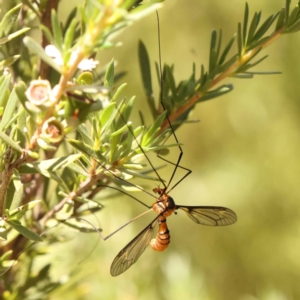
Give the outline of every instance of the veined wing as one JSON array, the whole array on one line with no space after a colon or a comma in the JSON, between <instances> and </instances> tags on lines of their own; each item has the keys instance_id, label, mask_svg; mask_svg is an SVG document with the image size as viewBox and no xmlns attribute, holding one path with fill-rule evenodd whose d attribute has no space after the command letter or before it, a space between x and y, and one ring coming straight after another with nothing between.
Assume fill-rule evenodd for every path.
<instances>
[{"instance_id":1,"label":"veined wing","mask_svg":"<svg viewBox=\"0 0 300 300\"><path fill-rule=\"evenodd\" d=\"M195 222L199 224L210 226L223 226L230 225L236 222L237 218L236 214L232 210L228 208L215 206L185 206L177 205L176 208L185 211L189 218L190 218Z\"/></svg>"},{"instance_id":2,"label":"veined wing","mask_svg":"<svg viewBox=\"0 0 300 300\"><path fill-rule=\"evenodd\" d=\"M119 252L112 263L111 267L110 272L112 276L118 276L124 272L134 264L145 250L150 243L151 239L153 235L153 231L159 216L158 216L144 229L130 242Z\"/></svg>"}]
</instances>

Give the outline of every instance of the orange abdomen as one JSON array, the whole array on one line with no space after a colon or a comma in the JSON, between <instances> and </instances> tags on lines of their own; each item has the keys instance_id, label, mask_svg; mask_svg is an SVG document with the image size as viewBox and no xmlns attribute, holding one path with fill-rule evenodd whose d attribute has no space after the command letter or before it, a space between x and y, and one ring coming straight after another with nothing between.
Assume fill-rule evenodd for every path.
<instances>
[{"instance_id":1,"label":"orange abdomen","mask_svg":"<svg viewBox=\"0 0 300 300\"><path fill-rule=\"evenodd\" d=\"M159 225L158 232L156 238L151 240L150 244L153 250L160 251L164 251L168 246L170 242L170 236L168 228L166 222L166 218L162 217L157 221L159 222L158 225Z\"/></svg>"}]
</instances>

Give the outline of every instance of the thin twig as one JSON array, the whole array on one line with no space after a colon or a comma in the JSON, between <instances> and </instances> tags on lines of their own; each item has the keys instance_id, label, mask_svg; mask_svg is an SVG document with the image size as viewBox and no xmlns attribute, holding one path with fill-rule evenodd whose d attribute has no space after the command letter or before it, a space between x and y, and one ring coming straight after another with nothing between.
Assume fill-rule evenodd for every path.
<instances>
[{"instance_id":1,"label":"thin twig","mask_svg":"<svg viewBox=\"0 0 300 300\"><path fill-rule=\"evenodd\" d=\"M170 115L168 120L165 120L158 134L160 134L166 130L169 126L169 121L171 122L172 123L180 116L197 103L207 92L224 79L233 75L237 69L241 66L252 57L259 51L264 48L268 46L280 37L283 29L280 29L270 36L270 38L263 44L247 52L246 52L244 56L238 59L221 74L216 78L212 82L210 86L204 91L199 92L195 94L190 98L186 104L182 106Z\"/></svg>"}]
</instances>

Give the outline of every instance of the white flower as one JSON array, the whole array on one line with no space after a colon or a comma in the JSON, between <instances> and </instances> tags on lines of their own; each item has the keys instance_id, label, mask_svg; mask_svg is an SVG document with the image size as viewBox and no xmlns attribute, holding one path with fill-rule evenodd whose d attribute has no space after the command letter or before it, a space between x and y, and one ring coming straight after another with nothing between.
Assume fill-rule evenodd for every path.
<instances>
[{"instance_id":1,"label":"white flower","mask_svg":"<svg viewBox=\"0 0 300 300\"><path fill-rule=\"evenodd\" d=\"M48 107L52 105L51 101L50 100L51 86L48 80L31 80L30 85L26 91L25 94L27 98L30 103L36 106Z\"/></svg>"},{"instance_id":2,"label":"white flower","mask_svg":"<svg viewBox=\"0 0 300 300\"><path fill-rule=\"evenodd\" d=\"M52 57L54 61L57 65L62 66L63 64L63 60L61 54L57 48L53 45L49 45L45 47L45 51L48 56ZM84 59L78 64L78 68L84 71L88 71L93 69L96 68L96 67L99 62L93 59ZM78 51L79 50L76 50L72 52L68 65L72 65L74 62L76 58Z\"/></svg>"}]
</instances>

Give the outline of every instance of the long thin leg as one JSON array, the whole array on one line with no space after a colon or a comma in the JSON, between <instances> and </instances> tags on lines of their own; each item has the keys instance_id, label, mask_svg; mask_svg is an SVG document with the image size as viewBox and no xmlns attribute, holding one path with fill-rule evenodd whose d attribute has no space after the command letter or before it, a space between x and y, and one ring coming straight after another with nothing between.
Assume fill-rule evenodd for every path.
<instances>
[{"instance_id":1,"label":"long thin leg","mask_svg":"<svg viewBox=\"0 0 300 300\"><path fill-rule=\"evenodd\" d=\"M157 177L158 177L160 181L164 186L166 189L166 186L163 180L152 163L148 156L143 149L139 143L137 139L134 134L133 130L128 125L128 129L132 135L138 146L143 153L145 157L152 169L155 173ZM119 110L119 109L116 105L117 111L118 109L119 114L124 121L125 125L126 123L126 121L123 116ZM153 196L153 195L142 189L140 189L147 193ZM115 177L117 177L116 175Z\"/></svg>"},{"instance_id":2,"label":"long thin leg","mask_svg":"<svg viewBox=\"0 0 300 300\"><path fill-rule=\"evenodd\" d=\"M102 238L104 241L108 239L108 238L112 236L119 231L125 227L129 224L131 223L142 216L150 212L150 211L154 211L153 210L152 208L142 213L128 222L123 225L116 230L111 233L105 237L104 237L100 234Z\"/></svg>"},{"instance_id":3,"label":"long thin leg","mask_svg":"<svg viewBox=\"0 0 300 300\"><path fill-rule=\"evenodd\" d=\"M140 190L154 198L157 198L154 195L142 188L122 178L116 175L109 169L104 166L104 164L100 163L94 156L93 159L95 159L103 169L107 171L116 178L121 181L126 182L126 184L128 184ZM141 147L138 142L139 147L141 148ZM136 139L135 136L134 138ZM129 126L128 128L130 128ZM152 167L152 164L151 165Z\"/></svg>"},{"instance_id":4,"label":"long thin leg","mask_svg":"<svg viewBox=\"0 0 300 300\"><path fill-rule=\"evenodd\" d=\"M149 209L152 207L147 205L146 204L137 198L126 192L114 187L106 185L96 185L99 186L104 186L109 188L112 189L116 190L128 196L134 200L141 204ZM152 193L151 196L153 196Z\"/></svg>"},{"instance_id":5,"label":"long thin leg","mask_svg":"<svg viewBox=\"0 0 300 300\"><path fill-rule=\"evenodd\" d=\"M167 193L169 193L180 183L188 176L192 173L192 170L189 169L180 165L179 164L183 155L183 154L182 150L180 153L176 165L175 163L168 160L162 157L158 154L157 156L164 161L170 164L175 166L174 170L173 171L172 175L169 182L167 186L167 188L169 188L169 186L175 174L177 169L179 168L185 170L187 173L179 180L169 189L168 190Z\"/></svg>"},{"instance_id":6,"label":"long thin leg","mask_svg":"<svg viewBox=\"0 0 300 300\"><path fill-rule=\"evenodd\" d=\"M75 217L77 216L71 217L73 218L80 219L78 220L84 221L90 225L98 234L101 238L101 239L105 241L106 240L125 227L137 219L150 212L150 211L154 211L153 210L152 208L142 213L126 223L108 235L107 236L103 236L101 233L101 228L100 230L95 227L92 223L87 220L80 217ZM68 218L68 219L62 221L58 221L62 223L66 222L72 218Z\"/></svg>"}]
</instances>

